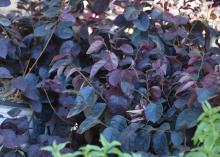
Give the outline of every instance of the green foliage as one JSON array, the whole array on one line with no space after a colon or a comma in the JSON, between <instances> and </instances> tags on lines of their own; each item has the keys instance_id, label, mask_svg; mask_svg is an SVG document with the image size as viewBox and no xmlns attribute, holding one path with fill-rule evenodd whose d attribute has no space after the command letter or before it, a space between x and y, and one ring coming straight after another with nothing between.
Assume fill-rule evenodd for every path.
<instances>
[{"instance_id":1,"label":"green foliage","mask_svg":"<svg viewBox=\"0 0 220 157\"><path fill-rule=\"evenodd\" d=\"M203 103L203 107L204 113L201 114L198 120L199 124L196 131L194 136L193 139L194 144L198 146L192 150L193 151L189 153L185 156L188 157L219 157L220 155L220 115L219 110L220 112L220 107L218 107L212 108L210 104L206 101Z\"/></svg>"},{"instance_id":2,"label":"green foliage","mask_svg":"<svg viewBox=\"0 0 220 157\"><path fill-rule=\"evenodd\" d=\"M65 143L57 144L55 140L52 145L53 146L48 146L41 149L43 150L51 152L54 157L76 157L80 156L85 157L108 157L108 155L113 154L118 156L119 157L142 157L141 155L133 153L131 154L124 153L118 148L120 145L121 144L117 141L114 141L110 143L101 135L100 140L102 146L101 147L94 145L87 144L86 146L82 147L77 151L72 153L61 154L61 150L65 147L67 143Z\"/></svg>"}]
</instances>

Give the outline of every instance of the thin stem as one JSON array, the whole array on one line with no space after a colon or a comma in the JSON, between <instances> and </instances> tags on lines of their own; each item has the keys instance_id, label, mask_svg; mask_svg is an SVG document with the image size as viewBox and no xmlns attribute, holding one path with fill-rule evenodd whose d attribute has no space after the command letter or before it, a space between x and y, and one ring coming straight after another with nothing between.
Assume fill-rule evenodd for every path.
<instances>
[{"instance_id":1,"label":"thin stem","mask_svg":"<svg viewBox=\"0 0 220 157\"><path fill-rule=\"evenodd\" d=\"M37 64L39 60L42 56L46 49L54 33L56 29L56 26L55 26L52 31L50 35L48 40L47 41L40 54L33 64L29 70L29 74Z\"/></svg>"},{"instance_id":2,"label":"thin stem","mask_svg":"<svg viewBox=\"0 0 220 157\"><path fill-rule=\"evenodd\" d=\"M96 89L91 83L89 79L87 79L87 77L81 72L77 69L76 70L83 78L89 85L95 89L95 91L101 98L106 104L107 102L107 101L99 91L97 90Z\"/></svg>"},{"instance_id":3,"label":"thin stem","mask_svg":"<svg viewBox=\"0 0 220 157\"><path fill-rule=\"evenodd\" d=\"M198 75L198 79L199 79L201 71L202 71L202 68L204 63L205 53L203 51L202 57L201 64L199 68Z\"/></svg>"},{"instance_id":4,"label":"thin stem","mask_svg":"<svg viewBox=\"0 0 220 157\"><path fill-rule=\"evenodd\" d=\"M58 114L52 104L48 94L46 90L43 88L42 88L45 94L47 99L48 99L49 104L52 109L57 116L58 117L63 121L67 123L72 125L73 124L67 121Z\"/></svg>"}]
</instances>

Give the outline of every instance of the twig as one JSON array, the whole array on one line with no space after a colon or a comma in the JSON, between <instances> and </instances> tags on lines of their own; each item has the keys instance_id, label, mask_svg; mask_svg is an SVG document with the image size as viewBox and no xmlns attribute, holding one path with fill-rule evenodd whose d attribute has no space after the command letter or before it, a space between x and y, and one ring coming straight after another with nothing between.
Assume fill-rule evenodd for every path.
<instances>
[{"instance_id":1,"label":"twig","mask_svg":"<svg viewBox=\"0 0 220 157\"><path fill-rule=\"evenodd\" d=\"M28 60L26 68L24 69L23 76L25 76L28 70L28 69L30 62L30 57L29 60Z\"/></svg>"},{"instance_id":2,"label":"twig","mask_svg":"<svg viewBox=\"0 0 220 157\"><path fill-rule=\"evenodd\" d=\"M49 104L52 109L56 115L58 117L63 121L71 125L73 124L67 121L58 114L52 104L50 100L49 96L47 92L44 88L42 88L49 102Z\"/></svg>"},{"instance_id":3,"label":"twig","mask_svg":"<svg viewBox=\"0 0 220 157\"><path fill-rule=\"evenodd\" d=\"M56 29L56 26L55 26L52 31L50 35L48 40L47 41L40 54L33 64L29 70L29 74L31 72L38 62L41 57L45 51L45 50L47 47Z\"/></svg>"},{"instance_id":4,"label":"twig","mask_svg":"<svg viewBox=\"0 0 220 157\"><path fill-rule=\"evenodd\" d=\"M203 53L200 67L199 66L198 76L198 80L200 76L200 74L201 72L203 67L205 55L204 51Z\"/></svg>"},{"instance_id":5,"label":"twig","mask_svg":"<svg viewBox=\"0 0 220 157\"><path fill-rule=\"evenodd\" d=\"M89 85L95 89L95 91L101 98L106 104L107 102L107 101L103 96L91 83L89 79L87 79L87 77L81 72L77 69L76 70L83 78Z\"/></svg>"}]
</instances>

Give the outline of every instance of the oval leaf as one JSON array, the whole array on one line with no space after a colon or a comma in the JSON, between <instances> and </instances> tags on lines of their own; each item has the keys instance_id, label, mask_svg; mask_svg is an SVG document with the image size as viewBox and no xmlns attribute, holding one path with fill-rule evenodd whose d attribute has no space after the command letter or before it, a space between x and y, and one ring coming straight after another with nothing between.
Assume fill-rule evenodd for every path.
<instances>
[{"instance_id":1,"label":"oval leaf","mask_svg":"<svg viewBox=\"0 0 220 157\"><path fill-rule=\"evenodd\" d=\"M153 138L153 147L154 151L158 154L156 155L163 156L167 156L168 154L168 143L166 135L163 131L158 131L154 133Z\"/></svg>"},{"instance_id":2,"label":"oval leaf","mask_svg":"<svg viewBox=\"0 0 220 157\"><path fill-rule=\"evenodd\" d=\"M6 7L10 5L11 3L11 1L9 0L0 0L0 7Z\"/></svg>"},{"instance_id":3,"label":"oval leaf","mask_svg":"<svg viewBox=\"0 0 220 157\"><path fill-rule=\"evenodd\" d=\"M82 134L86 131L98 124L102 122L95 117L90 117L92 116L88 117L80 124L78 131L77 129L77 133Z\"/></svg>"},{"instance_id":4,"label":"oval leaf","mask_svg":"<svg viewBox=\"0 0 220 157\"><path fill-rule=\"evenodd\" d=\"M184 140L184 134L182 132L178 131L175 131L171 132L171 140L174 145L177 146L181 145Z\"/></svg>"},{"instance_id":5,"label":"oval leaf","mask_svg":"<svg viewBox=\"0 0 220 157\"><path fill-rule=\"evenodd\" d=\"M194 127L197 123L197 119L200 113L190 109L186 109L180 113L177 118L175 128L177 130L183 129L190 128Z\"/></svg>"},{"instance_id":6,"label":"oval leaf","mask_svg":"<svg viewBox=\"0 0 220 157\"><path fill-rule=\"evenodd\" d=\"M0 76L1 80L2 78L6 79L7 77L7 79L12 78L12 76L9 71L9 70L3 67L0 67Z\"/></svg>"},{"instance_id":7,"label":"oval leaf","mask_svg":"<svg viewBox=\"0 0 220 157\"><path fill-rule=\"evenodd\" d=\"M149 19L147 13L143 12L142 11L138 17L138 19L137 19L133 22L136 27L137 28L142 31L147 31L149 27Z\"/></svg>"},{"instance_id":8,"label":"oval leaf","mask_svg":"<svg viewBox=\"0 0 220 157\"><path fill-rule=\"evenodd\" d=\"M0 17L0 24L4 26L10 26L11 25L11 21L6 18Z\"/></svg>"},{"instance_id":9,"label":"oval leaf","mask_svg":"<svg viewBox=\"0 0 220 157\"><path fill-rule=\"evenodd\" d=\"M117 96L113 95L109 98L109 102L108 106L110 110L113 114L122 114L126 112L127 109L128 111L129 106L128 101L127 99L121 96Z\"/></svg>"},{"instance_id":10,"label":"oval leaf","mask_svg":"<svg viewBox=\"0 0 220 157\"><path fill-rule=\"evenodd\" d=\"M147 119L148 120L149 120L154 123L158 121L161 117L163 113L163 108L162 104L157 104L151 103L150 105L149 103L145 110L145 115Z\"/></svg>"},{"instance_id":11,"label":"oval leaf","mask_svg":"<svg viewBox=\"0 0 220 157\"><path fill-rule=\"evenodd\" d=\"M106 60L101 60L97 62L92 66L92 68L90 74L90 78L93 78L95 75L107 62Z\"/></svg>"},{"instance_id":12,"label":"oval leaf","mask_svg":"<svg viewBox=\"0 0 220 157\"><path fill-rule=\"evenodd\" d=\"M95 93L95 89L92 87L86 86L88 87L84 87L80 89L79 94L76 98L76 102L75 106L71 108L69 113L68 114L67 118L73 117L74 116L80 113L86 109L88 107L92 107L95 103L97 99L97 97Z\"/></svg>"},{"instance_id":13,"label":"oval leaf","mask_svg":"<svg viewBox=\"0 0 220 157\"><path fill-rule=\"evenodd\" d=\"M95 40L90 46L86 53L87 54L91 54L99 51L104 45L104 41L102 40Z\"/></svg>"}]
</instances>

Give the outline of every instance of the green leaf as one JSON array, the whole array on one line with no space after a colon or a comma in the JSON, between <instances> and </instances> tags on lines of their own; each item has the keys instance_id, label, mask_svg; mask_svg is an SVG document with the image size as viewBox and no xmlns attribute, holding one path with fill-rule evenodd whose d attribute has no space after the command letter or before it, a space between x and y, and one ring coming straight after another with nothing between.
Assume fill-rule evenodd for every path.
<instances>
[{"instance_id":1,"label":"green leaf","mask_svg":"<svg viewBox=\"0 0 220 157\"><path fill-rule=\"evenodd\" d=\"M205 153L201 152L191 152L187 154L186 157L207 157L207 155Z\"/></svg>"},{"instance_id":2,"label":"green leaf","mask_svg":"<svg viewBox=\"0 0 220 157\"><path fill-rule=\"evenodd\" d=\"M0 17L0 24L4 26L10 26L11 25L11 21L6 18Z\"/></svg>"},{"instance_id":3,"label":"green leaf","mask_svg":"<svg viewBox=\"0 0 220 157\"><path fill-rule=\"evenodd\" d=\"M77 131L77 133L82 134L86 131L95 126L96 126L96 125L101 123L101 121L94 117L90 117L92 116L88 117L80 124L80 125Z\"/></svg>"},{"instance_id":4,"label":"green leaf","mask_svg":"<svg viewBox=\"0 0 220 157\"><path fill-rule=\"evenodd\" d=\"M148 104L148 105L145 110L145 115L147 119L148 120L149 120L154 123L156 123L161 117L163 113L163 108L162 104L157 104L152 103Z\"/></svg>"},{"instance_id":5,"label":"green leaf","mask_svg":"<svg viewBox=\"0 0 220 157\"><path fill-rule=\"evenodd\" d=\"M103 157L105 154L103 152L99 152L93 151L91 152L90 152L88 157Z\"/></svg>"},{"instance_id":6,"label":"green leaf","mask_svg":"<svg viewBox=\"0 0 220 157\"><path fill-rule=\"evenodd\" d=\"M91 151L91 150L96 151L102 151L102 150L99 146L87 144L85 147L85 149L87 149Z\"/></svg>"},{"instance_id":7,"label":"green leaf","mask_svg":"<svg viewBox=\"0 0 220 157\"><path fill-rule=\"evenodd\" d=\"M53 147L51 146L47 146L40 149L42 150L52 152L53 151Z\"/></svg>"},{"instance_id":8,"label":"green leaf","mask_svg":"<svg viewBox=\"0 0 220 157\"><path fill-rule=\"evenodd\" d=\"M109 150L108 154L113 154L117 155L121 157L121 156L124 157L126 157L122 155L124 155L120 149L116 148L111 148L113 149Z\"/></svg>"},{"instance_id":9,"label":"green leaf","mask_svg":"<svg viewBox=\"0 0 220 157\"><path fill-rule=\"evenodd\" d=\"M138 17L138 19L137 19L133 22L136 27L137 28L141 31L147 31L149 27L149 19L147 13L143 12L142 11Z\"/></svg>"}]
</instances>

